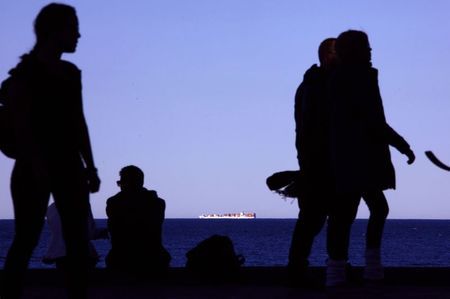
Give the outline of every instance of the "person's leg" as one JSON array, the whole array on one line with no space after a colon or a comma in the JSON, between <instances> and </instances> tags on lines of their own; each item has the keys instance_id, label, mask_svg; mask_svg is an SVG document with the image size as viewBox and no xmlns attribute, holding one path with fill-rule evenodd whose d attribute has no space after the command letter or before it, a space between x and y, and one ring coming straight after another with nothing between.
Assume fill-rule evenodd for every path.
<instances>
[{"instance_id":1,"label":"person's leg","mask_svg":"<svg viewBox=\"0 0 450 299\"><path fill-rule=\"evenodd\" d=\"M385 222L389 212L389 207L385 196L381 190L377 192L372 192L363 194L363 200L365 201L370 212L366 235L366 248L371 249L376 248L380 248L381 244L382 238Z\"/></svg>"},{"instance_id":2,"label":"person's leg","mask_svg":"<svg viewBox=\"0 0 450 299\"><path fill-rule=\"evenodd\" d=\"M28 264L34 249L38 244L41 231L45 221L45 216L50 193L45 187L45 183L34 176L30 165L25 165L20 163L16 163L11 178L11 191L14 209L15 221L15 233L13 241L6 258L4 266L3 291L1 298L19 298L23 290L23 283Z\"/></svg>"},{"instance_id":3,"label":"person's leg","mask_svg":"<svg viewBox=\"0 0 450 299\"><path fill-rule=\"evenodd\" d=\"M338 195L330 204L330 211L328 220L327 243L327 248L330 258L336 260L348 260L348 251L351 227L356 216L360 199L360 194L351 194L350 193Z\"/></svg>"},{"instance_id":4,"label":"person's leg","mask_svg":"<svg viewBox=\"0 0 450 299\"><path fill-rule=\"evenodd\" d=\"M66 258L64 264L64 268L69 298L76 298L81 299L87 297L87 285L89 268L88 263L89 250L88 223L89 196L87 184L81 168L68 167L55 173L52 177L52 191L57 209L60 215L63 235L66 247Z\"/></svg>"},{"instance_id":5,"label":"person's leg","mask_svg":"<svg viewBox=\"0 0 450 299\"><path fill-rule=\"evenodd\" d=\"M369 208L370 214L366 235L366 246L365 257L366 265L364 269L364 278L370 280L380 280L384 278L384 272L381 260L381 244L384 227L387 216L389 212L389 209L387 201L382 191L377 191L363 194L363 198Z\"/></svg>"},{"instance_id":6,"label":"person's leg","mask_svg":"<svg viewBox=\"0 0 450 299\"><path fill-rule=\"evenodd\" d=\"M336 197L330 204L330 209L328 221L327 240L327 249L329 257L327 264L327 277L326 282L327 286L333 286L342 284L346 282L345 268L348 258L348 252L351 228L353 222L356 216L360 198L360 194L354 194L349 193L337 195Z\"/></svg>"},{"instance_id":7,"label":"person's leg","mask_svg":"<svg viewBox=\"0 0 450 299\"><path fill-rule=\"evenodd\" d=\"M310 254L314 239L323 227L327 217L326 200L325 195L321 195L317 193L315 196L312 194L306 194L298 199L300 211L294 230L290 247L288 268L290 272L301 272L305 270L309 264L308 259Z\"/></svg>"}]
</instances>

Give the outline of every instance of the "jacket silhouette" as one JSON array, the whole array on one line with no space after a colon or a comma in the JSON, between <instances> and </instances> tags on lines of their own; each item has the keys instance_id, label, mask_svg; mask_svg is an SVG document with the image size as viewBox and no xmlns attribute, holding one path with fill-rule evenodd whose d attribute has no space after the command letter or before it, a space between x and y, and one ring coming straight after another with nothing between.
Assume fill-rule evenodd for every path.
<instances>
[{"instance_id":1,"label":"jacket silhouette","mask_svg":"<svg viewBox=\"0 0 450 299\"><path fill-rule=\"evenodd\" d=\"M332 106L332 158L336 172L336 187L339 192L364 192L376 190L395 189L395 173L390 154L389 145L393 146L403 154L407 154L410 149L409 145L395 130L390 127L386 121L378 84L378 72L375 68L358 65L342 65L336 71L330 84L330 93L333 97Z\"/></svg>"},{"instance_id":2,"label":"jacket silhouette","mask_svg":"<svg viewBox=\"0 0 450 299\"><path fill-rule=\"evenodd\" d=\"M106 211L108 218L108 228L110 233L111 243L112 247L106 258L107 267L115 269L136 272L146 272L157 271L168 267L170 260L170 255L165 249L162 244L162 225L164 220L165 202L163 199L159 198L156 192L143 187L139 189L126 192L122 191L107 200L107 206Z\"/></svg>"},{"instance_id":3,"label":"jacket silhouette","mask_svg":"<svg viewBox=\"0 0 450 299\"><path fill-rule=\"evenodd\" d=\"M296 143L299 165L302 172L305 176L305 189L310 185L330 183L329 177L331 172L329 146L330 148L329 135L329 128L330 124L329 117L329 105L327 99L327 92L326 87L330 76L331 70L314 64L305 72L303 80L296 92L295 101Z\"/></svg>"}]
</instances>

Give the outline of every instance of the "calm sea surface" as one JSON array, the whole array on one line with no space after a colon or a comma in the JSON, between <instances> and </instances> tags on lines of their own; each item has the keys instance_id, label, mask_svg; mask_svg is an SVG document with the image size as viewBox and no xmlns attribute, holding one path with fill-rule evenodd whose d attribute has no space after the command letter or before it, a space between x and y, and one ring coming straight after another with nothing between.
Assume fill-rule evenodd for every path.
<instances>
[{"instance_id":1,"label":"calm sea surface","mask_svg":"<svg viewBox=\"0 0 450 299\"><path fill-rule=\"evenodd\" d=\"M236 252L245 256L246 260L244 266L282 266L286 264L291 235L295 224L295 219L216 220L186 219L166 219L164 227L164 245L172 256L171 266L178 267L184 266L186 261L185 256L186 252L202 240L214 234L228 235L234 242ZM450 220L388 220L385 230L383 245L383 261L386 266L450 266ZM367 220L357 220L353 226L350 251L350 262L355 265L364 265L364 239ZM0 269L2 266L13 235L13 220L0 220ZM310 260L311 264L315 266L323 266L326 260L325 241L325 235L323 230L316 240ZM42 234L40 243L34 253L30 264L30 268L43 268L48 267L41 262L42 257L45 253L50 232L45 228ZM93 241L102 259L98 266L104 267L103 257L107 254L110 247L109 240ZM97 220L98 227L106 227L106 220Z\"/></svg>"}]
</instances>

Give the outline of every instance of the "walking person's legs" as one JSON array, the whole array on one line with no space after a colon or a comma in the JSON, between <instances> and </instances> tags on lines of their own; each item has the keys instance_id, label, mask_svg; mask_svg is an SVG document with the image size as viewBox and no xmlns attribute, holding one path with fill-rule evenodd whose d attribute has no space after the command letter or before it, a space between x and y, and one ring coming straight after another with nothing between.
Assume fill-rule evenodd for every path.
<instances>
[{"instance_id":1,"label":"walking person's legs","mask_svg":"<svg viewBox=\"0 0 450 299\"><path fill-rule=\"evenodd\" d=\"M347 263L350 238L351 227L356 216L360 198L360 194L347 193L337 195L335 199L330 202L330 208L328 221L327 240L327 249L329 257L327 262L326 281L326 286L336 286L346 282L346 278L345 267Z\"/></svg>"},{"instance_id":2,"label":"walking person's legs","mask_svg":"<svg viewBox=\"0 0 450 299\"><path fill-rule=\"evenodd\" d=\"M84 179L82 169L74 168L70 174L69 170L60 172L57 178L53 178L53 186L52 191L57 209L60 215L63 234L66 247L66 257L64 261L64 270L69 298L77 298L81 299L87 297L87 288L89 265L88 266L89 258L88 218L89 202L89 196L86 179Z\"/></svg>"},{"instance_id":3,"label":"walking person's legs","mask_svg":"<svg viewBox=\"0 0 450 299\"><path fill-rule=\"evenodd\" d=\"M50 193L46 188L46 182L38 178L34 173L31 166L20 162L16 162L11 179L11 190L14 212L15 235L4 264L2 287L2 299L20 298L23 288L24 277L32 254L39 241L41 231L45 221L45 216Z\"/></svg>"},{"instance_id":4,"label":"walking person's legs","mask_svg":"<svg viewBox=\"0 0 450 299\"><path fill-rule=\"evenodd\" d=\"M289 255L289 259L288 270L292 275L304 272L309 264L308 259L310 254L314 239L320 232L324 225L327 215L327 207L325 201L324 195L316 194L316 196L304 194L306 195L298 199L300 211L293 233Z\"/></svg>"},{"instance_id":5,"label":"walking person's legs","mask_svg":"<svg viewBox=\"0 0 450 299\"><path fill-rule=\"evenodd\" d=\"M366 246L365 257L366 265L364 271L364 278L370 280L380 280L384 278L384 273L381 261L381 245L385 222L389 212L389 207L385 196L382 191L375 191L377 192L364 193L363 198L367 205L370 212L366 235Z\"/></svg>"}]
</instances>

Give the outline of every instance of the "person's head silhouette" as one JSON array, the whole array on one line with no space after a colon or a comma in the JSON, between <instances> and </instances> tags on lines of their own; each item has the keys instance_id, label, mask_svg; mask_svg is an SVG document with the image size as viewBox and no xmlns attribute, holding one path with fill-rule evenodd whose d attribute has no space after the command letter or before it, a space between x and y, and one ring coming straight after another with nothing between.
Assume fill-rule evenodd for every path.
<instances>
[{"instance_id":1,"label":"person's head silhouette","mask_svg":"<svg viewBox=\"0 0 450 299\"><path fill-rule=\"evenodd\" d=\"M120 175L120 179L117 183L119 187L120 187L122 191L131 191L138 190L142 189L144 182L144 174L142 170L136 166L132 165L130 165L121 169L119 175Z\"/></svg>"},{"instance_id":2,"label":"person's head silhouette","mask_svg":"<svg viewBox=\"0 0 450 299\"><path fill-rule=\"evenodd\" d=\"M353 30L349 30L344 32L339 35L336 41L336 52L339 59L342 64L347 65L352 65L371 66L371 48L369 42L368 37L366 33L362 31Z\"/></svg>"},{"instance_id":3,"label":"person's head silhouette","mask_svg":"<svg viewBox=\"0 0 450 299\"><path fill-rule=\"evenodd\" d=\"M75 8L66 4L51 3L41 9L34 22L34 29L36 37L36 42L35 49L43 49L57 53L72 53L76 51L77 43L80 37L78 21Z\"/></svg>"},{"instance_id":4,"label":"person's head silhouette","mask_svg":"<svg viewBox=\"0 0 450 299\"><path fill-rule=\"evenodd\" d=\"M332 67L336 64L337 58L335 48L336 38L328 38L321 42L319 46L318 53L320 64L320 66L326 69L328 69Z\"/></svg>"}]
</instances>

